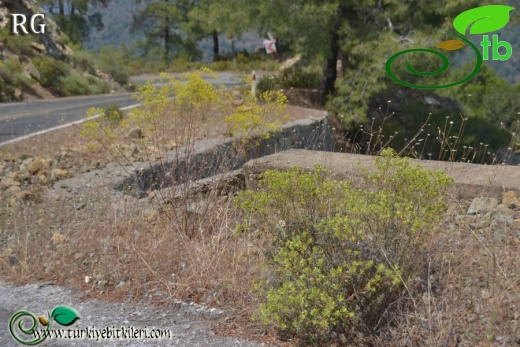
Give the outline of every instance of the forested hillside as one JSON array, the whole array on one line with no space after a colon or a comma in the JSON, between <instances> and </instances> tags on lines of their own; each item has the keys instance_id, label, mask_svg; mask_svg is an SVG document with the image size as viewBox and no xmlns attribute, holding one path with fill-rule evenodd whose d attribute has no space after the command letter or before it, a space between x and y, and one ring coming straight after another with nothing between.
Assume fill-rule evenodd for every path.
<instances>
[{"instance_id":1,"label":"forested hillside","mask_svg":"<svg viewBox=\"0 0 520 347\"><path fill-rule=\"evenodd\" d=\"M118 47L124 44L129 45L144 37L143 33L131 31L133 17L138 11L138 6L135 1L121 0L111 0L105 8L102 4L95 5L91 10L93 13L100 12L102 16L103 26L100 30L93 30L85 40L85 48L97 50L102 46L106 45L111 46Z\"/></svg>"},{"instance_id":2,"label":"forested hillside","mask_svg":"<svg viewBox=\"0 0 520 347\"><path fill-rule=\"evenodd\" d=\"M139 10L139 6L136 1L120 0L111 0L105 8L101 3L94 6L91 11L101 13L103 22L103 29L91 31L85 42L85 48L95 50L99 50L101 46L110 46L119 47L123 45L130 47L135 44L140 40L144 39L144 34L136 30L132 30L132 24L133 16L137 14ZM491 68L497 71L497 75L506 79L513 83L517 82L520 78L520 23L513 23L500 31L500 40L504 40L510 43L513 48L513 55L510 60L505 63L490 60L487 63ZM254 31L250 31L246 34L234 41L236 51L240 51L244 49L251 51L255 51L262 47L262 38L257 35ZM210 60L213 48L211 39L207 38L198 44L203 53L204 59L206 61ZM220 35L222 51L232 51L231 41L224 35ZM467 54L456 61L460 65L464 61L468 60ZM473 39L475 44L480 45L479 39Z\"/></svg>"},{"instance_id":3,"label":"forested hillside","mask_svg":"<svg viewBox=\"0 0 520 347\"><path fill-rule=\"evenodd\" d=\"M99 51L102 46L108 46L119 47L124 46L129 47L134 47L145 38L144 33L138 30L133 29L133 17L138 14L139 8L143 8L144 4L151 1L144 1L140 6L136 1L120 0L111 0L106 7L100 2L91 9L92 13L100 12L102 16L103 26L100 30L91 31L85 42L86 49ZM233 40L232 40L224 34L219 35L220 41L220 48L223 53L230 53L233 49L237 51L247 50L252 52L262 48L262 38L250 29L249 31L239 35ZM211 61L213 52L213 42L209 37L200 41L198 46L202 52L202 60L207 61Z\"/></svg>"}]
</instances>

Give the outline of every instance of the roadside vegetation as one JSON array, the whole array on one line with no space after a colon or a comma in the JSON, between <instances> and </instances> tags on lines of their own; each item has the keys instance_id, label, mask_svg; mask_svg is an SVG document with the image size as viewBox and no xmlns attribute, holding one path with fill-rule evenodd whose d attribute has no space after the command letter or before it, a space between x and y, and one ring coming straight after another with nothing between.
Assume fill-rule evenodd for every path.
<instances>
[{"instance_id":1,"label":"roadside vegetation","mask_svg":"<svg viewBox=\"0 0 520 347\"><path fill-rule=\"evenodd\" d=\"M384 150L376 160L377 173L361 175L360 182L338 181L331 180L323 168L317 167L309 174L298 168L285 172L267 171L261 177L261 191L243 191L238 197L241 206L250 216L257 233L266 235L272 243L265 252L270 272L264 283L260 282L260 293L264 300L260 307L260 317L264 322L273 323L283 332L300 338L312 345L328 344L337 340L347 343L353 342L357 337L374 334L385 319L392 318L391 304L399 299L399 293L411 285L412 279L427 275L427 267L424 261L428 258L427 249L435 232L432 226L442 221L446 206L443 197L451 179L442 173L429 172L410 166L406 160L398 158L393 150Z\"/></svg>"}]
</instances>

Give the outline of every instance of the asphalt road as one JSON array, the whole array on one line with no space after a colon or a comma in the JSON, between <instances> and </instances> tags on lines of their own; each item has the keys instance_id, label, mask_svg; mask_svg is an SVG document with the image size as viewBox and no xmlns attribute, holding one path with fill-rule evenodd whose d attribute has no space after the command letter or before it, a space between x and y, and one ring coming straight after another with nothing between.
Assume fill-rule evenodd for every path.
<instances>
[{"instance_id":1,"label":"asphalt road","mask_svg":"<svg viewBox=\"0 0 520 347\"><path fill-rule=\"evenodd\" d=\"M4 104L0 104L0 144L10 140L40 131L83 119L86 117L86 111L92 107L104 107L115 103L123 107L136 104L136 102L132 97L132 93L123 93L121 94L97 95L96 96L63 98L30 102Z\"/></svg>"},{"instance_id":2,"label":"asphalt road","mask_svg":"<svg viewBox=\"0 0 520 347\"><path fill-rule=\"evenodd\" d=\"M104 107L115 103L121 107L125 107L138 104L132 97L133 93L118 93L102 95L61 98L28 102L0 104L0 145L9 141L31 134L62 125L85 119L86 111L92 107ZM232 73L219 73L219 80L211 80L212 82L230 87L240 84L238 76ZM131 81L135 83L142 83L151 78L157 78L153 74L133 77Z\"/></svg>"}]
</instances>

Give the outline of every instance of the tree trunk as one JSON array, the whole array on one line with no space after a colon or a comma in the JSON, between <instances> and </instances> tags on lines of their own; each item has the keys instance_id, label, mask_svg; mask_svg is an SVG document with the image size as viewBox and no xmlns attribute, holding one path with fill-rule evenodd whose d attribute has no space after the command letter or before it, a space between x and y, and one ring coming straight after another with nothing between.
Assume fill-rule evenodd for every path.
<instances>
[{"instance_id":1,"label":"tree trunk","mask_svg":"<svg viewBox=\"0 0 520 347\"><path fill-rule=\"evenodd\" d=\"M164 61L165 67L167 67L169 63L170 43L170 33L169 26L166 24L164 28Z\"/></svg>"},{"instance_id":2,"label":"tree trunk","mask_svg":"<svg viewBox=\"0 0 520 347\"><path fill-rule=\"evenodd\" d=\"M59 0L59 13L60 15L64 15L65 14L64 9L64 5L63 0Z\"/></svg>"},{"instance_id":3,"label":"tree trunk","mask_svg":"<svg viewBox=\"0 0 520 347\"><path fill-rule=\"evenodd\" d=\"M218 34L217 32L213 32L212 36L213 40L213 61L216 62L220 60L219 47L219 41Z\"/></svg>"},{"instance_id":4,"label":"tree trunk","mask_svg":"<svg viewBox=\"0 0 520 347\"><path fill-rule=\"evenodd\" d=\"M331 53L327 61L324 69L322 82L320 88L320 101L324 106L327 101L329 96L334 94L336 92L335 87L335 83L337 76L337 62L339 51L338 40L339 42L339 36L336 29L331 34Z\"/></svg>"},{"instance_id":5,"label":"tree trunk","mask_svg":"<svg viewBox=\"0 0 520 347\"><path fill-rule=\"evenodd\" d=\"M337 76L337 62L339 55L339 36L338 32L340 28L343 19L346 18L346 9L341 0L338 9L337 17L335 18L335 22L330 32L330 40L329 44L330 50L330 54L327 60L323 73L323 77L320 89L320 101L324 106L331 95L334 95L336 91L335 84Z\"/></svg>"},{"instance_id":6,"label":"tree trunk","mask_svg":"<svg viewBox=\"0 0 520 347\"><path fill-rule=\"evenodd\" d=\"M169 28L170 22L169 17L167 16L164 23L164 29L163 27L164 37L164 55L163 59L164 59L165 68L167 68L169 64L170 43L170 26ZM169 2L167 1L169 0L164 0L165 3Z\"/></svg>"}]
</instances>

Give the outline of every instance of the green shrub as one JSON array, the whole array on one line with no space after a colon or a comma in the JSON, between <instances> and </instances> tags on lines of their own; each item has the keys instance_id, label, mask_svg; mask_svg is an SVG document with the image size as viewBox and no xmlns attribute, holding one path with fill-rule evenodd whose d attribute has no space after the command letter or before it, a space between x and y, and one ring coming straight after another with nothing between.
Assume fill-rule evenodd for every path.
<instances>
[{"instance_id":1,"label":"green shrub","mask_svg":"<svg viewBox=\"0 0 520 347\"><path fill-rule=\"evenodd\" d=\"M117 48L109 46L102 46L98 55L96 61L98 69L110 75L115 81L121 85L125 85L128 83L130 74L129 62L131 61L130 53L127 49L123 47Z\"/></svg>"},{"instance_id":2,"label":"green shrub","mask_svg":"<svg viewBox=\"0 0 520 347\"><path fill-rule=\"evenodd\" d=\"M175 58L167 70L168 72L173 73L178 73L187 72L200 69L207 66L208 65L202 62L198 62L190 61L184 58Z\"/></svg>"},{"instance_id":3,"label":"green shrub","mask_svg":"<svg viewBox=\"0 0 520 347\"><path fill-rule=\"evenodd\" d=\"M117 65L112 67L105 71L115 80L113 81L115 81L121 85L126 85L128 82L130 77L128 69L124 66L121 65Z\"/></svg>"},{"instance_id":4,"label":"green shrub","mask_svg":"<svg viewBox=\"0 0 520 347\"><path fill-rule=\"evenodd\" d=\"M94 62L95 57L94 57L92 52L85 51L80 49L75 50L72 56L72 65L76 68L93 75L96 74L96 70Z\"/></svg>"},{"instance_id":5,"label":"green shrub","mask_svg":"<svg viewBox=\"0 0 520 347\"><path fill-rule=\"evenodd\" d=\"M146 61L143 65L143 71L146 73L159 73L165 69L164 63L160 62L152 61Z\"/></svg>"},{"instance_id":6,"label":"green shrub","mask_svg":"<svg viewBox=\"0 0 520 347\"><path fill-rule=\"evenodd\" d=\"M281 65L278 61L270 59L268 60L259 62L254 65L256 69L264 71L278 71Z\"/></svg>"},{"instance_id":7,"label":"green shrub","mask_svg":"<svg viewBox=\"0 0 520 347\"><path fill-rule=\"evenodd\" d=\"M60 78L60 96L64 96L87 95L90 94L90 90L89 85L85 78L81 76L75 74Z\"/></svg>"},{"instance_id":8,"label":"green shrub","mask_svg":"<svg viewBox=\"0 0 520 347\"><path fill-rule=\"evenodd\" d=\"M319 166L308 174L297 167L285 172L267 171L262 175L260 191L243 191L236 200L249 213L261 231L269 233L274 241L265 254L271 276L259 285L260 294L264 297L259 314L264 323L273 323L284 333L297 336L309 344L320 345L331 342L352 341L360 334L372 334L380 319L391 312L390 304L398 297L403 285L415 277L425 275L423 258L432 235L432 226L442 220L446 206L443 200L446 189L451 181L444 173L426 171L418 167L411 167L408 160L398 158L393 150L386 150L376 159L377 169L375 173L364 172L356 187L351 182L327 180L329 173Z\"/></svg>"},{"instance_id":9,"label":"green shrub","mask_svg":"<svg viewBox=\"0 0 520 347\"><path fill-rule=\"evenodd\" d=\"M186 72L190 70L190 63L187 59L183 58L178 58L173 60L173 61L170 65L169 71L172 72L176 73L181 72Z\"/></svg>"},{"instance_id":10,"label":"green shrub","mask_svg":"<svg viewBox=\"0 0 520 347\"><path fill-rule=\"evenodd\" d=\"M144 66L144 60L141 58L136 57L136 58L128 62L127 67L128 70L130 75L138 75L144 73L145 73Z\"/></svg>"},{"instance_id":11,"label":"green shrub","mask_svg":"<svg viewBox=\"0 0 520 347\"><path fill-rule=\"evenodd\" d=\"M34 53L30 44L35 41L33 35L11 35L10 32L9 25L4 28L0 29L0 41L4 43L6 49L11 52L17 55L23 55L32 56Z\"/></svg>"},{"instance_id":12,"label":"green shrub","mask_svg":"<svg viewBox=\"0 0 520 347\"><path fill-rule=\"evenodd\" d=\"M25 75L23 69L22 65L19 61L12 59L8 59L4 61L0 61L0 101L11 101L15 100L16 89L23 91L28 90L33 83L34 83L32 79Z\"/></svg>"},{"instance_id":13,"label":"green shrub","mask_svg":"<svg viewBox=\"0 0 520 347\"><path fill-rule=\"evenodd\" d=\"M61 86L61 79L69 75L69 68L65 63L46 56L33 59L33 62L40 74L40 82L42 86L51 89L55 94L62 95Z\"/></svg>"},{"instance_id":14,"label":"green shrub","mask_svg":"<svg viewBox=\"0 0 520 347\"><path fill-rule=\"evenodd\" d=\"M90 75L89 74L86 78L89 83L91 91L91 94L103 94L110 93L110 92L112 88L109 83L94 76Z\"/></svg>"},{"instance_id":15,"label":"green shrub","mask_svg":"<svg viewBox=\"0 0 520 347\"><path fill-rule=\"evenodd\" d=\"M250 61L248 57L244 54L242 53L238 53L235 57L235 61L237 65L246 65L250 63Z\"/></svg>"},{"instance_id":16,"label":"green shrub","mask_svg":"<svg viewBox=\"0 0 520 347\"><path fill-rule=\"evenodd\" d=\"M261 93L268 91L272 91L278 83L278 81L275 77L271 76L262 76L258 81L257 86L257 90L260 94Z\"/></svg>"},{"instance_id":17,"label":"green shrub","mask_svg":"<svg viewBox=\"0 0 520 347\"><path fill-rule=\"evenodd\" d=\"M93 76L85 77L75 74L60 78L59 93L61 96L65 96L86 95L107 93L110 89L109 85L105 82L98 79Z\"/></svg>"},{"instance_id":18,"label":"green shrub","mask_svg":"<svg viewBox=\"0 0 520 347\"><path fill-rule=\"evenodd\" d=\"M279 77L279 83L282 88L299 88L314 89L319 88L322 80L322 71L320 67L316 65L307 67L293 66L283 70Z\"/></svg>"},{"instance_id":19,"label":"green shrub","mask_svg":"<svg viewBox=\"0 0 520 347\"><path fill-rule=\"evenodd\" d=\"M217 71L222 71L229 70L230 64L228 61L222 60L221 61L213 62L210 66L212 70Z\"/></svg>"}]
</instances>

